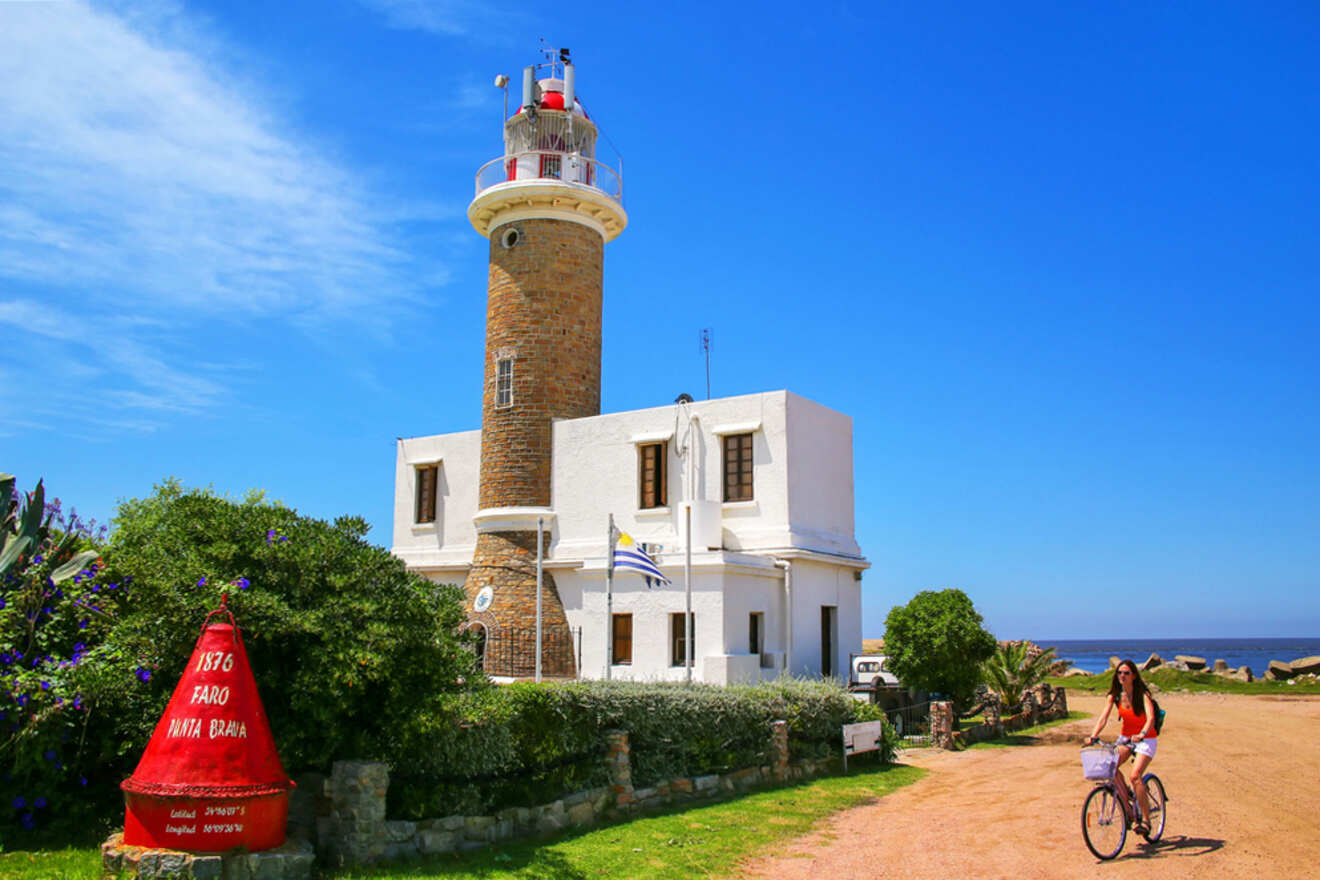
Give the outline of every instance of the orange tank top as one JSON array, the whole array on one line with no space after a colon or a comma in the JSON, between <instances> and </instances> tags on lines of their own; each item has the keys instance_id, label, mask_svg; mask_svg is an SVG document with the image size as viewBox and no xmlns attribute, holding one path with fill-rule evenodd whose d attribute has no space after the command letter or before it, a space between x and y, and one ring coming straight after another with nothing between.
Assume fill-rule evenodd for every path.
<instances>
[{"instance_id":1,"label":"orange tank top","mask_svg":"<svg viewBox=\"0 0 1320 880\"><path fill-rule=\"evenodd\" d=\"M1126 737L1131 737L1143 731L1146 725L1147 718L1144 713L1139 714L1133 709L1127 709L1123 707L1120 700L1118 704L1118 711L1122 723L1121 734ZM1156 738L1157 734L1153 731L1148 738L1152 739Z\"/></svg>"}]
</instances>

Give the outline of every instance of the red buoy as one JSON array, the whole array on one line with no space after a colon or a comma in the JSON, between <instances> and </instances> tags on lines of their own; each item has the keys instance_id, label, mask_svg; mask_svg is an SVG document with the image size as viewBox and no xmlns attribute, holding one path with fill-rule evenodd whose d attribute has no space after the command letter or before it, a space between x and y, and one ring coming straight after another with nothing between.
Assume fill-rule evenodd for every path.
<instances>
[{"instance_id":1,"label":"red buoy","mask_svg":"<svg viewBox=\"0 0 1320 880\"><path fill-rule=\"evenodd\" d=\"M188 664L133 774L121 784L127 802L123 844L200 852L224 852L241 846L252 852L279 847L285 840L289 791L294 786L282 767L236 622L222 598L221 607L208 616ZM229 623L210 623L218 613L229 617Z\"/></svg>"}]
</instances>

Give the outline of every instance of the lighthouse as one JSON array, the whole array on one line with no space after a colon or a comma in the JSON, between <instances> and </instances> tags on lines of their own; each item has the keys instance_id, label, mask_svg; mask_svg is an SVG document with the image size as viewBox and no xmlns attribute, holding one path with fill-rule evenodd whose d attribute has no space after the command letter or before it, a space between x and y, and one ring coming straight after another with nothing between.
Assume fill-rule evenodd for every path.
<instances>
[{"instance_id":1,"label":"lighthouse","mask_svg":"<svg viewBox=\"0 0 1320 880\"><path fill-rule=\"evenodd\" d=\"M542 534L541 553L547 549L556 524L551 495L552 422L600 414L603 255L605 243L620 235L626 224L620 172L596 159L597 129L576 91L575 67L563 48L523 71L520 106L503 122L503 154L479 168L468 216L475 230L490 241L478 500L475 553L464 584L472 625L479 632L488 671L511 676L531 675L536 667L537 539ZM543 626L543 672L550 675L576 674L568 622L553 578L542 570L540 594Z\"/></svg>"}]
</instances>

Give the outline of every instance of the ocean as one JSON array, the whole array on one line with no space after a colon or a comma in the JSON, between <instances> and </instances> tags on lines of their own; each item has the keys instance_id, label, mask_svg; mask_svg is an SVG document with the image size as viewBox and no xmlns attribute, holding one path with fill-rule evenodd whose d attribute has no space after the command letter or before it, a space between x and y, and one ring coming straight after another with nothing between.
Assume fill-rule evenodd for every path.
<instances>
[{"instance_id":1,"label":"ocean","mask_svg":"<svg viewBox=\"0 0 1320 880\"><path fill-rule=\"evenodd\" d=\"M1179 654L1191 655L1205 658L1209 667L1217 659L1223 659L1233 668L1248 666L1256 678L1262 676L1271 660L1291 661L1297 658L1320 655L1320 638L1294 638L1150 639L1128 639L1072 640L1032 639L1042 647L1055 647L1058 658L1070 660L1078 668L1094 673L1107 671L1111 655L1144 663L1152 652L1157 653L1167 662Z\"/></svg>"}]
</instances>

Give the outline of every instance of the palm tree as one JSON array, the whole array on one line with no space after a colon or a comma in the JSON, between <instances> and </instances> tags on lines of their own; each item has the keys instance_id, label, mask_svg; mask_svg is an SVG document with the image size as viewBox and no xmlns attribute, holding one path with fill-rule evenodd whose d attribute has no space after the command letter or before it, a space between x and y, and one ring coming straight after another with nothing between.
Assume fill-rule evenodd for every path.
<instances>
[{"instance_id":1,"label":"palm tree","mask_svg":"<svg viewBox=\"0 0 1320 880\"><path fill-rule=\"evenodd\" d=\"M1006 709L1018 705L1026 692L1044 680L1050 668L1057 660L1054 647L1041 650L1033 655L1031 642L1000 642L994 655L981 666L985 683L998 694Z\"/></svg>"}]
</instances>

